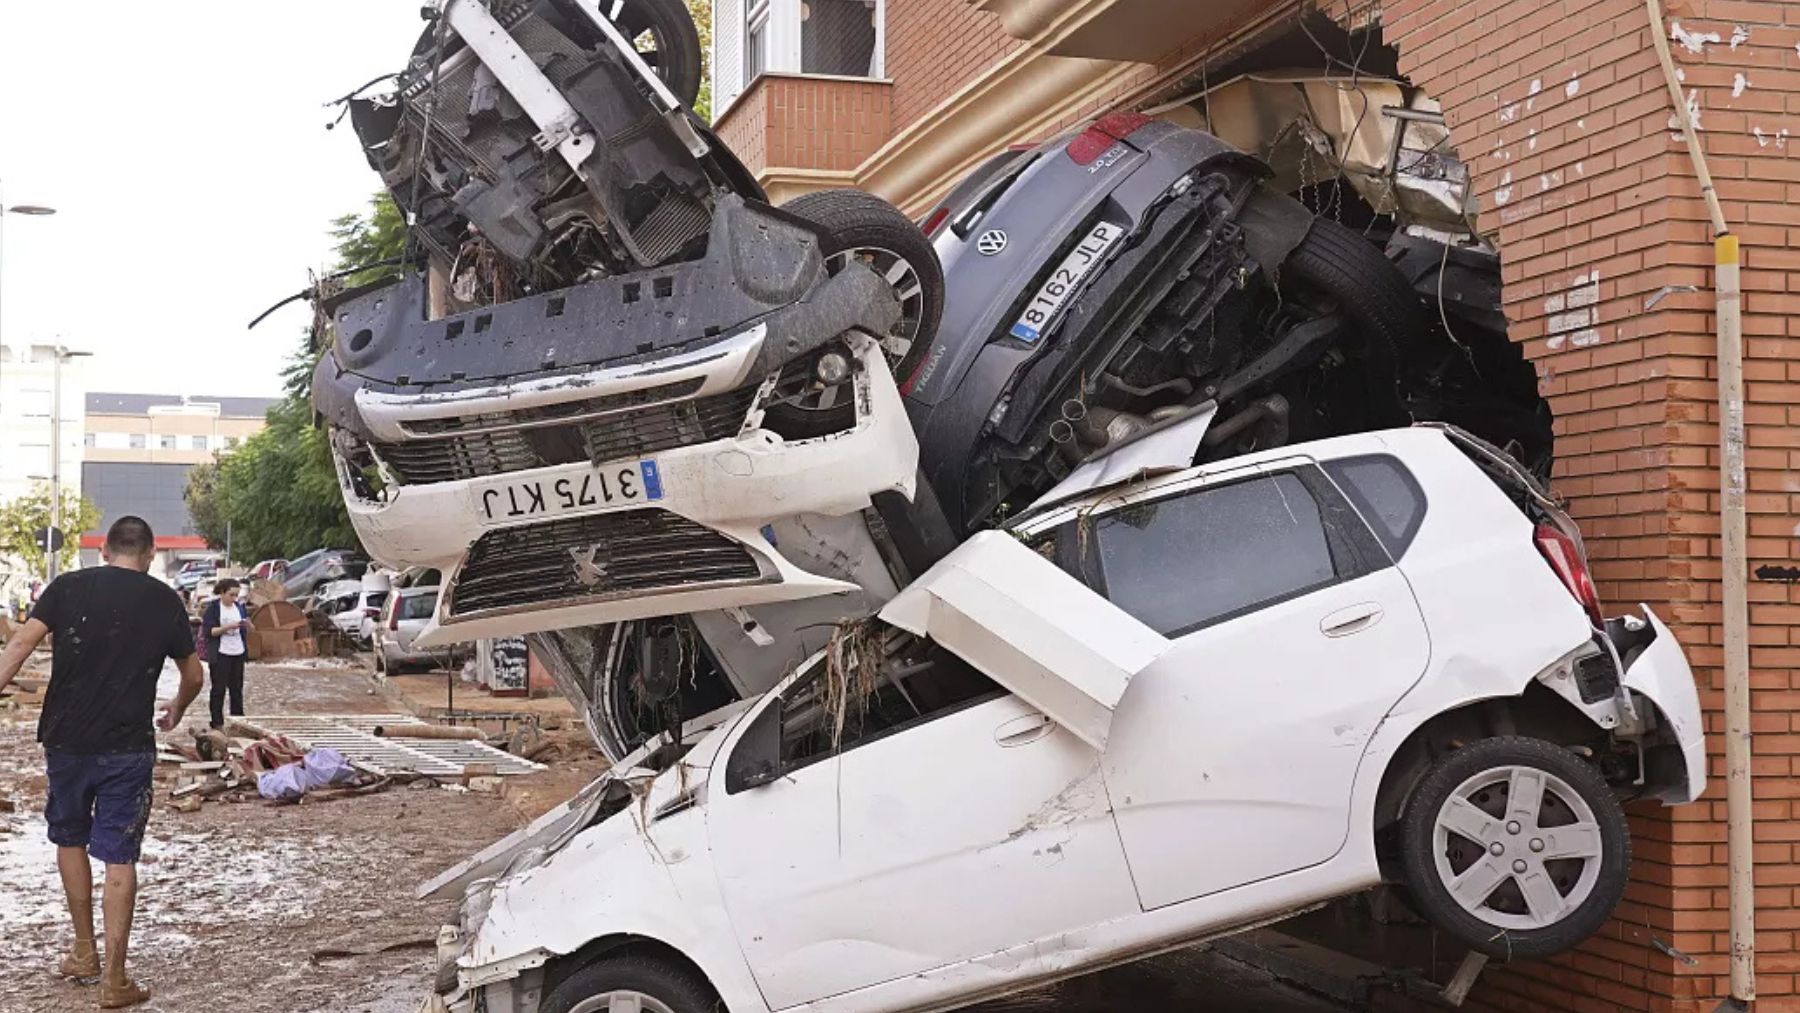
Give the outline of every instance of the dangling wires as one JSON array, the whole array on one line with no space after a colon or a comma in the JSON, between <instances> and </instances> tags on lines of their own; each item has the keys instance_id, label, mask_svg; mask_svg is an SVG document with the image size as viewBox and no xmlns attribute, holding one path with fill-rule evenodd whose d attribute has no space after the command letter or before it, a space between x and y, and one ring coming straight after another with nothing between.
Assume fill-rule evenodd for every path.
<instances>
[{"instance_id":1,"label":"dangling wires","mask_svg":"<svg viewBox=\"0 0 1800 1013\"><path fill-rule=\"evenodd\" d=\"M424 110L424 124L421 134L410 198L406 211L406 226L404 248L407 259L414 259L416 254L413 232L418 220L421 188L435 117L448 25L448 13L457 0L445 0L437 15L432 54L432 69L429 91Z\"/></svg>"}]
</instances>

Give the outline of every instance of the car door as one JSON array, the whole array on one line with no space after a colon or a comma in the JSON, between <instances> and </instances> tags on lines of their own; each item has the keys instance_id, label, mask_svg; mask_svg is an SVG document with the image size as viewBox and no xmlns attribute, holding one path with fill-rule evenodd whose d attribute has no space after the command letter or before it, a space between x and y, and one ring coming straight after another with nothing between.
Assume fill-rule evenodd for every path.
<instances>
[{"instance_id":1,"label":"car door","mask_svg":"<svg viewBox=\"0 0 1800 1013\"><path fill-rule=\"evenodd\" d=\"M707 805L709 838L727 910L753 974L771 1009L780 1009L899 979L1140 912L1106 798L1097 750L935 646L915 670L899 664L860 718L851 706L840 747L831 747L833 712L823 663L753 718L731 752L721 786L716 781Z\"/></svg>"},{"instance_id":2,"label":"car door","mask_svg":"<svg viewBox=\"0 0 1800 1013\"><path fill-rule=\"evenodd\" d=\"M1102 768L1140 900L1148 910L1323 863L1341 850L1348 835L1350 794L1363 751L1384 714L1423 675L1430 643L1412 591L1385 547L1334 483L1313 463L1290 463L1171 489L1081 521L1082 561L1112 603L1175 641L1173 648L1137 676L1116 712Z\"/></svg>"}]
</instances>

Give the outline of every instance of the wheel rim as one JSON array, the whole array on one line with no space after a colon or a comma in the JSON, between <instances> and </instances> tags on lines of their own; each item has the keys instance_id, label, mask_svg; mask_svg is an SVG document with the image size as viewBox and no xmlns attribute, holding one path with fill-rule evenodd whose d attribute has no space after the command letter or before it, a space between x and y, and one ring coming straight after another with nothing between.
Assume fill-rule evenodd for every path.
<instances>
[{"instance_id":1,"label":"wheel rim","mask_svg":"<svg viewBox=\"0 0 1800 1013\"><path fill-rule=\"evenodd\" d=\"M1437 874L1450 897L1469 914L1497 928L1518 931L1541 929L1558 923L1579 909L1593 892L1605 853L1600 826L1592 808L1567 782L1540 768L1516 765L1492 768L1465 780L1443 803L1436 817L1433 848Z\"/></svg>"},{"instance_id":2,"label":"wheel rim","mask_svg":"<svg viewBox=\"0 0 1800 1013\"><path fill-rule=\"evenodd\" d=\"M675 1013L671 1007L651 995L629 990L618 990L603 993L582 1001L571 1009L569 1013Z\"/></svg>"},{"instance_id":3,"label":"wheel rim","mask_svg":"<svg viewBox=\"0 0 1800 1013\"><path fill-rule=\"evenodd\" d=\"M653 18L649 16L646 3L630 3L625 0L611 0L605 7L609 21L613 21L647 65L667 84L673 84L669 78L670 70L663 65L662 54L670 48L672 41L661 37Z\"/></svg>"},{"instance_id":4,"label":"wheel rim","mask_svg":"<svg viewBox=\"0 0 1800 1013\"><path fill-rule=\"evenodd\" d=\"M899 364L912 349L917 340L924 314L925 300L924 286L918 270L900 254L881 247L856 247L827 258L827 269L834 275L853 261L860 261L882 276L896 295L901 307L901 320L883 341L882 346L890 364Z\"/></svg>"}]
</instances>

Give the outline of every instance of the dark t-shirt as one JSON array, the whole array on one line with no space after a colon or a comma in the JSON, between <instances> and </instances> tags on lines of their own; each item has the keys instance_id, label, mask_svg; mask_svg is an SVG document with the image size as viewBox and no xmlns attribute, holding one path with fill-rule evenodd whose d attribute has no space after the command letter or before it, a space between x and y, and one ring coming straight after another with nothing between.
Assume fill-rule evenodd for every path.
<instances>
[{"instance_id":1,"label":"dark t-shirt","mask_svg":"<svg viewBox=\"0 0 1800 1013\"><path fill-rule=\"evenodd\" d=\"M49 750L81 754L151 751L155 746L153 723L156 687L165 658L183 659L195 653L187 613L176 593L164 583L135 570L108 565L76 571L58 577L44 590L31 615L52 629L54 650L51 680L38 728L38 740Z\"/></svg>"}]
</instances>

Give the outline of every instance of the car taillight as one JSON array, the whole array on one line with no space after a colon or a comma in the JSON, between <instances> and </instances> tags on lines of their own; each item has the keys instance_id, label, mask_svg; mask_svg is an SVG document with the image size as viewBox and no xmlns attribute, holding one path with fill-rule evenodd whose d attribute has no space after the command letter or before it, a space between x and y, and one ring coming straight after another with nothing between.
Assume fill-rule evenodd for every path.
<instances>
[{"instance_id":1,"label":"car taillight","mask_svg":"<svg viewBox=\"0 0 1800 1013\"><path fill-rule=\"evenodd\" d=\"M391 612L387 628L391 631L398 631L399 614L399 610L397 607Z\"/></svg>"},{"instance_id":2,"label":"car taillight","mask_svg":"<svg viewBox=\"0 0 1800 1013\"><path fill-rule=\"evenodd\" d=\"M940 233L950 217L950 210L948 206L942 206L933 212L922 225L921 230L928 239L934 239Z\"/></svg>"},{"instance_id":3,"label":"car taillight","mask_svg":"<svg viewBox=\"0 0 1800 1013\"><path fill-rule=\"evenodd\" d=\"M1569 535L1551 525L1541 524L1535 529L1534 540L1538 549L1565 586L1583 607L1595 628L1603 628L1605 623L1597 590L1579 546Z\"/></svg>"},{"instance_id":4,"label":"car taillight","mask_svg":"<svg viewBox=\"0 0 1800 1013\"><path fill-rule=\"evenodd\" d=\"M1072 160L1083 166L1091 164L1116 144L1124 141L1133 133L1151 121L1151 117L1135 112L1119 112L1105 116L1091 125L1068 145L1067 151Z\"/></svg>"}]
</instances>

